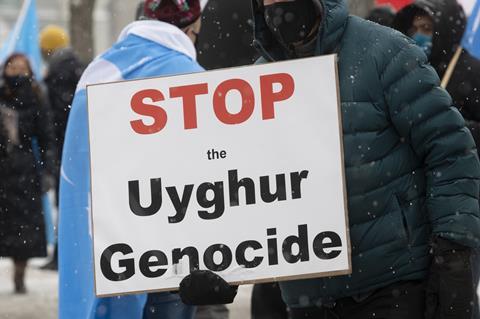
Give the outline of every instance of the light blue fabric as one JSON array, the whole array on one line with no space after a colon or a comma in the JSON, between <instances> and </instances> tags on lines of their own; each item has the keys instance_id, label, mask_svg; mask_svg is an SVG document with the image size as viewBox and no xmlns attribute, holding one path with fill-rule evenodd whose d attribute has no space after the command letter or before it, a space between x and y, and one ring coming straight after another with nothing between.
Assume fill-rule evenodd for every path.
<instances>
[{"instance_id":1,"label":"light blue fabric","mask_svg":"<svg viewBox=\"0 0 480 319\"><path fill-rule=\"evenodd\" d=\"M79 88L74 100L68 123L63 152L60 188L59 261L60 286L59 291L59 319L141 319L145 303L145 295L137 295L108 298L96 298L94 291L94 283L91 235L89 228L89 214L90 170L86 94L85 88ZM204 70L193 60L187 56L157 43L132 34L130 34L93 62L86 72L89 76L95 72L95 65L114 65L113 71L118 70L119 77L126 80L195 72ZM165 311L158 311L159 318L191 318L193 312L192 307L187 307L180 303L178 295L166 294ZM99 74L106 77L112 74Z\"/></svg>"},{"instance_id":2,"label":"light blue fabric","mask_svg":"<svg viewBox=\"0 0 480 319\"><path fill-rule=\"evenodd\" d=\"M39 31L38 24L36 0L25 0L22 6L21 12L13 30L0 50L0 62L3 62L10 55L15 52L18 52L27 55L30 61L34 72L37 79L41 79L41 63L42 63L38 37Z\"/></svg>"},{"instance_id":3,"label":"light blue fabric","mask_svg":"<svg viewBox=\"0 0 480 319\"><path fill-rule=\"evenodd\" d=\"M432 51L433 43L433 36L426 35L422 33L418 32L412 36L412 38L419 47L423 50L427 57L430 57Z\"/></svg>"},{"instance_id":4,"label":"light blue fabric","mask_svg":"<svg viewBox=\"0 0 480 319\"><path fill-rule=\"evenodd\" d=\"M470 54L480 60L480 0L477 0L476 4L468 21L467 28L465 31L464 36L462 42L462 46L469 51Z\"/></svg>"}]
</instances>

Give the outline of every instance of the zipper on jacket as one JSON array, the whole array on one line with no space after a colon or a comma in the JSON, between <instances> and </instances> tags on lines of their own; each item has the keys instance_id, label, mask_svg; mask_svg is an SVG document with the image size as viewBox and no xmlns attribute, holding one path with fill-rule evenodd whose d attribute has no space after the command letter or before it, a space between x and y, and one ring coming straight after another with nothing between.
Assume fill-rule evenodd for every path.
<instances>
[{"instance_id":1,"label":"zipper on jacket","mask_svg":"<svg viewBox=\"0 0 480 319\"><path fill-rule=\"evenodd\" d=\"M405 214L401 200L399 198L398 194L395 194L395 198L399 207L402 221L402 225L404 229L405 232L408 245L410 248L410 241L411 237L410 230L408 226L408 222Z\"/></svg>"}]
</instances>

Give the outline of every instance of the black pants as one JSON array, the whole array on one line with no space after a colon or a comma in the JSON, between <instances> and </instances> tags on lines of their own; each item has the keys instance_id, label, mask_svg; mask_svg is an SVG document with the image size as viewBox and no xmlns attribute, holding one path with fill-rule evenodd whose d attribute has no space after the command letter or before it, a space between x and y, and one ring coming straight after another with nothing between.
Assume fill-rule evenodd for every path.
<instances>
[{"instance_id":1,"label":"black pants","mask_svg":"<svg viewBox=\"0 0 480 319\"><path fill-rule=\"evenodd\" d=\"M350 297L337 300L337 302L330 307L322 307L302 308L290 309L290 318L295 319L311 318L314 319L424 319L425 297L425 288L423 282L415 281L409 281L394 284L377 290L363 300L362 301L356 300Z\"/></svg>"},{"instance_id":2,"label":"black pants","mask_svg":"<svg viewBox=\"0 0 480 319\"><path fill-rule=\"evenodd\" d=\"M268 283L266 284L258 284L254 285L252 294L251 307L251 319L288 319L287 305L282 301L281 292L278 283Z\"/></svg>"}]
</instances>

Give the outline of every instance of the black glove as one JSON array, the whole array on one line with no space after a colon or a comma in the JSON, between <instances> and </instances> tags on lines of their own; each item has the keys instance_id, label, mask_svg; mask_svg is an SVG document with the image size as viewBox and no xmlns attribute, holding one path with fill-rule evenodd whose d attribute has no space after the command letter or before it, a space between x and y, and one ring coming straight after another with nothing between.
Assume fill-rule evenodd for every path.
<instances>
[{"instance_id":1,"label":"black glove","mask_svg":"<svg viewBox=\"0 0 480 319\"><path fill-rule=\"evenodd\" d=\"M440 238L434 238L432 246L433 259L427 284L426 295L426 319L469 319L473 318L474 307L477 302L476 288L477 284L474 280L471 261L472 252L471 248L460 245L448 240Z\"/></svg>"},{"instance_id":2,"label":"black glove","mask_svg":"<svg viewBox=\"0 0 480 319\"><path fill-rule=\"evenodd\" d=\"M237 293L238 286L231 286L222 278L213 272L205 270L195 270L181 281L179 289L179 294L184 304L191 305L204 305L227 304L232 303Z\"/></svg>"}]
</instances>

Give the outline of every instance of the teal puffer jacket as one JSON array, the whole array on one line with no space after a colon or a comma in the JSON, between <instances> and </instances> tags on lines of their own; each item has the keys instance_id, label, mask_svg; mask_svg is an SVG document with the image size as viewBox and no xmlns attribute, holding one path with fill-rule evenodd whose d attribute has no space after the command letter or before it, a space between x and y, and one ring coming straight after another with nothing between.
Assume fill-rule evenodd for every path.
<instances>
[{"instance_id":1,"label":"teal puffer jacket","mask_svg":"<svg viewBox=\"0 0 480 319\"><path fill-rule=\"evenodd\" d=\"M432 236L437 235L471 247L477 247L480 241L479 190L480 167L473 140L458 110L454 107L448 93L439 86L439 78L423 53L410 39L395 31L349 15L344 0L321 0L325 13L315 55L337 53L343 123L345 161L353 271L351 275L338 277L285 282L281 284L283 296L290 307L312 306L344 297L362 294L398 281L424 279L427 275L430 262L429 245ZM287 59L266 26L261 9L254 0L256 45L267 58L277 60Z\"/></svg>"}]
</instances>

